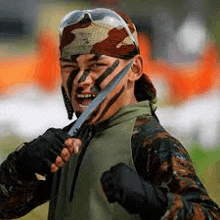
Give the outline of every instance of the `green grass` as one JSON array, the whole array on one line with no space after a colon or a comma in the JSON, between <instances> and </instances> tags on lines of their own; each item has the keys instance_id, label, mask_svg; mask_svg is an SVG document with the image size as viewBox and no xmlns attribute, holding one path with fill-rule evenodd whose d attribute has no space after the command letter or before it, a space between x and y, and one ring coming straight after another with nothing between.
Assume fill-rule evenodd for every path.
<instances>
[{"instance_id":1,"label":"green grass","mask_svg":"<svg viewBox=\"0 0 220 220\"><path fill-rule=\"evenodd\" d=\"M187 148L189 153L195 165L196 170L199 177L206 188L209 194L213 200L215 200L220 206L220 157L220 153L219 148L220 150L220 144L217 146L211 149L207 148L206 149L201 146L196 142L194 142L189 146Z\"/></svg>"}]
</instances>

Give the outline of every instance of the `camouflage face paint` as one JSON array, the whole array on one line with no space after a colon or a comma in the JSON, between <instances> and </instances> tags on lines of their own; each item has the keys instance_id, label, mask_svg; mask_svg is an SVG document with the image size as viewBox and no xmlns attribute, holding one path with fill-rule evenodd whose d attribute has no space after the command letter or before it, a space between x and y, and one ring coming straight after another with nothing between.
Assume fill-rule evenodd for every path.
<instances>
[{"instance_id":1,"label":"camouflage face paint","mask_svg":"<svg viewBox=\"0 0 220 220\"><path fill-rule=\"evenodd\" d=\"M116 68L119 64L119 60L116 60L113 64L112 66L108 67L102 75L96 80L95 84L99 86L101 83L101 82L105 80L105 78L107 78Z\"/></svg>"},{"instance_id":2,"label":"camouflage face paint","mask_svg":"<svg viewBox=\"0 0 220 220\"><path fill-rule=\"evenodd\" d=\"M118 99L123 93L125 89L125 86L123 86L117 94L113 96L107 104L106 106L97 120L97 122L99 122L111 108L112 106Z\"/></svg>"},{"instance_id":3,"label":"camouflage face paint","mask_svg":"<svg viewBox=\"0 0 220 220\"><path fill-rule=\"evenodd\" d=\"M84 82L89 74L90 74L91 70L92 69L88 69L84 70L84 71L82 75L78 81L78 83Z\"/></svg>"},{"instance_id":4,"label":"camouflage face paint","mask_svg":"<svg viewBox=\"0 0 220 220\"><path fill-rule=\"evenodd\" d=\"M87 121L89 121L96 117L100 111L100 109L101 105L99 105L94 111L88 119Z\"/></svg>"},{"instance_id":5,"label":"camouflage face paint","mask_svg":"<svg viewBox=\"0 0 220 220\"><path fill-rule=\"evenodd\" d=\"M91 92L98 93L102 90L101 89L98 85L95 84L91 89Z\"/></svg>"},{"instance_id":6,"label":"camouflage face paint","mask_svg":"<svg viewBox=\"0 0 220 220\"><path fill-rule=\"evenodd\" d=\"M72 85L75 78L79 72L80 70L78 67L77 69L72 71L69 76L67 82L67 87L70 98L71 97L72 89Z\"/></svg>"}]
</instances>

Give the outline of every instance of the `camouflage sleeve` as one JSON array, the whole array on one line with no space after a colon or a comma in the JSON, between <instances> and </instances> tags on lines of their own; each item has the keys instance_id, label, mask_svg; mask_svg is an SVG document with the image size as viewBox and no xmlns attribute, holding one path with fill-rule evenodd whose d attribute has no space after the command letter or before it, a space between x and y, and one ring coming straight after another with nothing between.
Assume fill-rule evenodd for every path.
<instances>
[{"instance_id":1,"label":"camouflage sleeve","mask_svg":"<svg viewBox=\"0 0 220 220\"><path fill-rule=\"evenodd\" d=\"M220 210L216 203L210 198L205 188L196 174L190 157L185 149L181 144L181 143L167 133L153 116L144 116L137 119L132 138L132 148L135 167L140 176L149 181L156 187L161 187L166 188L167 192L168 204L166 212L161 218L162 220L178 219L182 220L187 219L194 220L201 219L220 219Z\"/></svg>"},{"instance_id":2,"label":"camouflage sleeve","mask_svg":"<svg viewBox=\"0 0 220 220\"><path fill-rule=\"evenodd\" d=\"M35 174L29 174L19 171L16 166L15 152L10 154L6 160L1 164L0 169L0 219L11 219L18 218L26 214L36 207L42 204L47 201L50 197L50 192L52 181L52 176L47 178L44 182L43 180L38 180Z\"/></svg>"}]
</instances>

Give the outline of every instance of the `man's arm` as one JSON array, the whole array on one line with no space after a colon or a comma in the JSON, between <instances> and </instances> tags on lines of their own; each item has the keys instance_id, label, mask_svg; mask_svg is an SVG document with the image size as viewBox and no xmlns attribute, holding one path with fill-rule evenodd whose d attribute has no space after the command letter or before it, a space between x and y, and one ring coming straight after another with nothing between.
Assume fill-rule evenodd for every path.
<instances>
[{"instance_id":1,"label":"man's arm","mask_svg":"<svg viewBox=\"0 0 220 220\"><path fill-rule=\"evenodd\" d=\"M163 220L174 219L220 219L220 210L216 203L210 198L206 190L195 172L192 161L187 152L181 143L167 133L153 117L147 117L143 118L139 118L137 121L132 140L133 142L133 153L135 166L139 175L145 180L150 182L155 188L161 187L167 190L167 197L168 201L167 210L163 216Z\"/></svg>"},{"instance_id":2,"label":"man's arm","mask_svg":"<svg viewBox=\"0 0 220 220\"><path fill-rule=\"evenodd\" d=\"M36 207L42 204L50 199L50 190L51 190L53 174L48 175L45 181L43 180L38 180L35 174L27 173L17 169L16 152L12 152L8 157L0 166L0 219L11 219L18 218L26 214Z\"/></svg>"},{"instance_id":3,"label":"man's arm","mask_svg":"<svg viewBox=\"0 0 220 220\"><path fill-rule=\"evenodd\" d=\"M62 167L63 164L69 160L72 153L77 154L80 146L81 146L81 141L76 138L71 138L64 129L60 129L50 128L42 135L30 142L25 144L9 155L7 159L1 164L0 169L0 219L8 219L21 217L29 212L34 208L42 204L50 199L50 197L54 173L58 171L58 169ZM38 180L35 174L40 174L46 178L46 180Z\"/></svg>"}]
</instances>

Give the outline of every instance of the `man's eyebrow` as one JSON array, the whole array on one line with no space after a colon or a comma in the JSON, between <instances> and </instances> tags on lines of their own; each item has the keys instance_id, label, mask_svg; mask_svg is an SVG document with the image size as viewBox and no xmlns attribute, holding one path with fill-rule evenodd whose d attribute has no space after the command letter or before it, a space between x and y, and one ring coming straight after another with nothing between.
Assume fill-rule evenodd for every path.
<instances>
[{"instance_id":1,"label":"man's eyebrow","mask_svg":"<svg viewBox=\"0 0 220 220\"><path fill-rule=\"evenodd\" d=\"M96 61L104 59L105 58L101 55L95 54L93 57L88 60L89 62ZM63 58L59 58L60 61L69 62L70 63L77 62L76 59L67 59ZM79 56L75 57L77 58Z\"/></svg>"},{"instance_id":2,"label":"man's eyebrow","mask_svg":"<svg viewBox=\"0 0 220 220\"><path fill-rule=\"evenodd\" d=\"M96 61L104 59L105 58L101 55L97 54L96 53L93 57L88 60L89 62Z\"/></svg>"},{"instance_id":3,"label":"man's eyebrow","mask_svg":"<svg viewBox=\"0 0 220 220\"><path fill-rule=\"evenodd\" d=\"M68 62L72 63L73 62L69 59L60 58L60 61Z\"/></svg>"}]
</instances>

